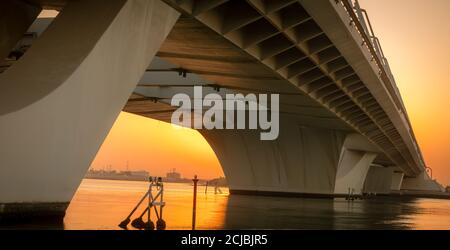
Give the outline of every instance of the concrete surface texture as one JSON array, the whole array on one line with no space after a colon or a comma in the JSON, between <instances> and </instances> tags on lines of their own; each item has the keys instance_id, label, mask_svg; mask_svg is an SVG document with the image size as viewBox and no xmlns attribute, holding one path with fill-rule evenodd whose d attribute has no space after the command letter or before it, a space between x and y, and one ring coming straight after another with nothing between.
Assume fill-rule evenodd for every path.
<instances>
[{"instance_id":1,"label":"concrete surface texture","mask_svg":"<svg viewBox=\"0 0 450 250\"><path fill-rule=\"evenodd\" d=\"M49 203L70 201L80 182L115 120L150 62L179 16L179 13L162 2L155 0L104 0L102 1L74 1L67 5L56 19L21 60L0 76L0 136L1 140L0 161L0 203L32 202Z\"/></svg>"}]
</instances>

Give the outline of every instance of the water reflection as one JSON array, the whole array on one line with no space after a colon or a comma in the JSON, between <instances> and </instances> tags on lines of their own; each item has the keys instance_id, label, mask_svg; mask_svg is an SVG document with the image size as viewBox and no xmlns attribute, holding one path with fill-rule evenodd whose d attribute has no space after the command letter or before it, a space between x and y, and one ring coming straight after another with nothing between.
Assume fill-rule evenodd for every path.
<instances>
[{"instance_id":1,"label":"water reflection","mask_svg":"<svg viewBox=\"0 0 450 250\"><path fill-rule=\"evenodd\" d=\"M127 216L148 188L148 184L144 182L120 181L90 180L83 180L82 184L68 209L66 216L64 220L66 229L118 229L117 225ZM164 207L163 217L167 224L167 229L191 229L192 217L192 209L193 193L192 186L188 184L166 183L165 186L164 199L167 205ZM197 228L202 229L219 229L223 228L224 217L228 192L223 195L214 195L213 190L209 189L208 195L204 195L204 187L199 187L197 210ZM131 219L136 218L145 208L142 206ZM153 213L152 221L157 220Z\"/></svg>"},{"instance_id":2,"label":"water reflection","mask_svg":"<svg viewBox=\"0 0 450 250\"><path fill-rule=\"evenodd\" d=\"M383 199L365 200L361 201L349 202L342 200L335 201L333 219L334 217L334 229L383 229L398 230L413 229L413 224L402 219L406 216L414 216L419 212L415 204L416 200L412 199L382 198Z\"/></svg>"},{"instance_id":3,"label":"water reflection","mask_svg":"<svg viewBox=\"0 0 450 250\"><path fill-rule=\"evenodd\" d=\"M332 228L334 222L328 219L324 221L324 218L332 218L331 214L333 211L333 201L331 200L284 198L264 197L258 197L234 195L230 195L228 198L227 211L225 223L225 228L236 229L298 229L307 228L311 229L320 228Z\"/></svg>"},{"instance_id":4,"label":"water reflection","mask_svg":"<svg viewBox=\"0 0 450 250\"><path fill-rule=\"evenodd\" d=\"M446 200L385 198L381 199L348 202L343 199L332 200L322 199L310 199L229 195L226 189L223 194L214 194L214 190L210 188L207 195L204 187L199 187L197 210L197 229L396 229L450 229L450 201ZM84 180L67 211L64 223L52 223L31 221L27 224L2 226L0 228L15 229L119 229L118 224L123 220L146 191L148 187L146 182L91 180ZM167 223L167 229L191 229L192 211L192 186L188 184L178 184L166 183L164 197L167 205L164 209L164 219ZM145 207L141 207L136 214L140 214Z\"/></svg>"},{"instance_id":5,"label":"water reflection","mask_svg":"<svg viewBox=\"0 0 450 250\"><path fill-rule=\"evenodd\" d=\"M381 200L370 200L349 202L342 199L333 200L317 199L280 198L264 197L239 196L230 195L228 199L227 212L225 223L225 228L238 229L346 229L411 229L411 223L403 222L403 217L412 215L418 212L414 200L406 200L402 201L385 199Z\"/></svg>"},{"instance_id":6,"label":"water reflection","mask_svg":"<svg viewBox=\"0 0 450 250\"><path fill-rule=\"evenodd\" d=\"M63 230L65 229L65 225L63 221L62 220L58 220L56 221L52 219L33 219L31 220L26 221L19 223L5 222L1 222L0 225L0 230Z\"/></svg>"}]
</instances>

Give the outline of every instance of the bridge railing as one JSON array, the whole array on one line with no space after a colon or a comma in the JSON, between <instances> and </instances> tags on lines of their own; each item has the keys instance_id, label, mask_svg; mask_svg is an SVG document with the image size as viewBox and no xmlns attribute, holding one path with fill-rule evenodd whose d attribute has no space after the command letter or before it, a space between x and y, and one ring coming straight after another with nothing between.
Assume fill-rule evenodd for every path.
<instances>
[{"instance_id":1,"label":"bridge railing","mask_svg":"<svg viewBox=\"0 0 450 250\"><path fill-rule=\"evenodd\" d=\"M391 70L387 59L384 54L379 40L375 34L368 15L366 10L362 9L359 4L358 0L341 0L342 5L346 10L352 20L352 24L361 36L363 40L365 46L369 51L377 65L380 71L379 72L380 76L388 79L383 79L384 84L399 110L405 113L403 104Z\"/></svg>"},{"instance_id":2,"label":"bridge railing","mask_svg":"<svg viewBox=\"0 0 450 250\"><path fill-rule=\"evenodd\" d=\"M419 148L408 116L400 93L393 75L388 61L384 54L379 40L375 34L367 12L366 10L361 8L358 0L336 0L336 2L341 2L342 5L346 10L352 21L352 25L358 32L362 38L365 46L369 51L379 70L379 74L383 83L392 99L403 120L405 125L408 130L416 150L420 156L419 159L423 165L423 158Z\"/></svg>"}]
</instances>

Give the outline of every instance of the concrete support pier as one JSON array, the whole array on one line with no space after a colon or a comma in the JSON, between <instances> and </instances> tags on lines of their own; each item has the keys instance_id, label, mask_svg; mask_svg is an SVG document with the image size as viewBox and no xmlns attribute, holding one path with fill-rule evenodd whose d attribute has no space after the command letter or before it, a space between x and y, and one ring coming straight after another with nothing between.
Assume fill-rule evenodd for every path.
<instances>
[{"instance_id":1,"label":"concrete support pier","mask_svg":"<svg viewBox=\"0 0 450 250\"><path fill-rule=\"evenodd\" d=\"M376 157L376 153L360 151L356 151L347 149L343 149L342 155L339 163L336 177L334 193L341 195L361 195L363 192L363 188L370 165Z\"/></svg>"},{"instance_id":2,"label":"concrete support pier","mask_svg":"<svg viewBox=\"0 0 450 250\"><path fill-rule=\"evenodd\" d=\"M445 192L445 190L443 186L439 184L436 180L434 180L425 172L414 178L404 178L403 180L401 189L405 191L409 191L428 192Z\"/></svg>"},{"instance_id":3,"label":"concrete support pier","mask_svg":"<svg viewBox=\"0 0 450 250\"><path fill-rule=\"evenodd\" d=\"M372 165L369 170L365 183L364 188L364 192L370 194L382 194L386 195L391 193L393 191L399 190L399 180L397 174L393 171L396 170L392 167L386 167L378 165Z\"/></svg>"},{"instance_id":4,"label":"concrete support pier","mask_svg":"<svg viewBox=\"0 0 450 250\"><path fill-rule=\"evenodd\" d=\"M0 76L0 218L48 215L62 216L87 170L114 122L154 56L179 17L179 13L161 1L157 0L81 0L69 2L43 35L39 38L21 59Z\"/></svg>"},{"instance_id":5,"label":"concrete support pier","mask_svg":"<svg viewBox=\"0 0 450 250\"><path fill-rule=\"evenodd\" d=\"M348 195L350 189L356 195L362 194L363 187L367 173L371 164L377 155L376 150L360 136L355 134L349 134L345 131L301 126L293 119L282 117L280 123L280 135L277 141L259 141L259 131L253 130L231 131L223 130L201 131L214 150L222 165L224 172L227 177L231 193L240 194L280 195L285 196L299 196L325 198L339 197ZM352 149L356 147L360 147L359 152ZM365 143L368 145L356 145Z\"/></svg>"}]
</instances>

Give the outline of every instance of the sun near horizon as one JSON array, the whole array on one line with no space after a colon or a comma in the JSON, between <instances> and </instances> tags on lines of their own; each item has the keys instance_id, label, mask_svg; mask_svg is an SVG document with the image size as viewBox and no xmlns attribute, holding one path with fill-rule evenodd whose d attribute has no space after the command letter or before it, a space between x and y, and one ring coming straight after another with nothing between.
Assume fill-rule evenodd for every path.
<instances>
[{"instance_id":1,"label":"sun near horizon","mask_svg":"<svg viewBox=\"0 0 450 250\"><path fill-rule=\"evenodd\" d=\"M215 178L224 176L223 172L214 152L208 143L198 131L192 129L179 127L168 123L144 117L125 112L121 112L119 116L91 166L91 168L98 169L104 169L111 165L111 169L120 170L141 170L147 170L151 175L164 176L168 172L174 169L181 173L184 178L192 178L195 174L202 178Z\"/></svg>"}]
</instances>

